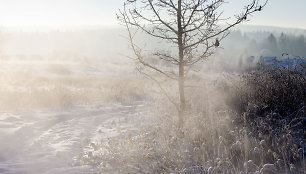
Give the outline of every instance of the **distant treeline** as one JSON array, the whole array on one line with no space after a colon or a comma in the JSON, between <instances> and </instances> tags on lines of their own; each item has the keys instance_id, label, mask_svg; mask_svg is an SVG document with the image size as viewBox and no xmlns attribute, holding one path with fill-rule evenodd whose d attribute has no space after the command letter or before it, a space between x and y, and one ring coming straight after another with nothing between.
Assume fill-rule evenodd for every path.
<instances>
[{"instance_id":1,"label":"distant treeline","mask_svg":"<svg viewBox=\"0 0 306 174\"><path fill-rule=\"evenodd\" d=\"M131 50L128 42L126 30L122 28L97 28L95 29L87 29L56 31L58 30L44 31L32 31L12 30L0 31L0 54L13 55L37 55L52 54L75 55L89 57L101 57L116 58L131 54ZM288 30L280 28L276 31L273 27L269 30L264 30L254 27L245 29L237 30L232 31L228 37L221 41L220 46L217 50L215 56L232 61L237 61L241 58L253 56L272 56L281 57L282 53L286 53L297 56L306 57L306 40L305 42L306 31L302 30L298 32ZM163 49L164 51L175 52L177 48L149 37L141 32L136 38L136 42L140 45L143 50L153 51L157 49Z\"/></svg>"},{"instance_id":2,"label":"distant treeline","mask_svg":"<svg viewBox=\"0 0 306 174\"><path fill-rule=\"evenodd\" d=\"M279 56L283 53L288 53L292 55L301 56L306 57L306 44L304 35L295 36L293 35L287 35L283 33L280 33L282 34L278 37L276 37L272 34L271 34L265 39L261 45L262 49L267 49L272 53Z\"/></svg>"},{"instance_id":3,"label":"distant treeline","mask_svg":"<svg viewBox=\"0 0 306 174\"><path fill-rule=\"evenodd\" d=\"M219 51L224 56L228 55L236 57L241 57L241 56L245 57L252 56L269 56L282 57L282 53L286 53L292 56L306 57L306 44L305 35L299 34L301 35L295 35L292 33L282 33L284 32L279 33L275 32L276 33L268 32L247 32L241 33L243 32L239 31L232 31L230 35L225 39L224 44L224 50Z\"/></svg>"}]
</instances>

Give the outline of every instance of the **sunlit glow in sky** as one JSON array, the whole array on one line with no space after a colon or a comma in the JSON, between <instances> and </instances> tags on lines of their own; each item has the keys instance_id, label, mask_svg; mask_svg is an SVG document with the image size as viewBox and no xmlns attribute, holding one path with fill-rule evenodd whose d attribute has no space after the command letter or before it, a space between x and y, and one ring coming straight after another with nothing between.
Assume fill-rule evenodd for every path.
<instances>
[{"instance_id":1,"label":"sunlit glow in sky","mask_svg":"<svg viewBox=\"0 0 306 174\"><path fill-rule=\"evenodd\" d=\"M80 26L84 25L97 26L106 26L117 25L118 23L115 15L122 6L124 0L0 0L0 26L70 26ZM252 21L245 23L251 25L258 25L277 26L293 28L302 28L306 29L306 13L304 12L306 5L306 0L270 0L263 12L254 15L250 20ZM235 10L241 9L242 5L246 0L227 0L230 2L224 6L224 10L227 14L232 16L240 12Z\"/></svg>"}]
</instances>

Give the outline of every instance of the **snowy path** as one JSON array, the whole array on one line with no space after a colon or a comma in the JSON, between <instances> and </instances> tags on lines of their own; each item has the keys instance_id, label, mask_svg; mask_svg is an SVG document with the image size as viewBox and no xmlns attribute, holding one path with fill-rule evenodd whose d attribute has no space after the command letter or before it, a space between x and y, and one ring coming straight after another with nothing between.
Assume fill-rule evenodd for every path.
<instances>
[{"instance_id":1,"label":"snowy path","mask_svg":"<svg viewBox=\"0 0 306 174\"><path fill-rule=\"evenodd\" d=\"M40 173L85 173L78 169L69 168L69 164L74 156L80 153L90 138L98 135L104 137L115 136L115 127L110 123L115 119L121 119L141 112L145 112L146 108L142 104L142 102L134 102L133 104L127 105L118 104L116 105L107 105L99 103L75 106L71 108L60 111L56 110L29 112L16 112L12 113L6 112L0 112L0 174L22 174L27 173L31 174Z\"/></svg>"}]
</instances>

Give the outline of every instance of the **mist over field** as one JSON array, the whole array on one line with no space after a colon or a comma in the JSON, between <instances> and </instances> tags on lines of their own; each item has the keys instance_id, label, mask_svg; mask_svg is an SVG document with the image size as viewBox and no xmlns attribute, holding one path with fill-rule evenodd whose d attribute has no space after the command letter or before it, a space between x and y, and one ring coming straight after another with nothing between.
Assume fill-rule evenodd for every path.
<instances>
[{"instance_id":1,"label":"mist over field","mask_svg":"<svg viewBox=\"0 0 306 174\"><path fill-rule=\"evenodd\" d=\"M186 86L187 104L185 134L178 136L176 131L177 113L174 107L154 81L138 71L128 39L126 30L119 27L74 27L63 29L32 29L7 27L0 28L0 174L31 173L159 173L232 173L249 172L274 173L286 171L286 173L305 173L305 80L306 30L256 26L241 26L232 31L227 38L221 41L220 46L212 56L198 64L188 78ZM170 47L167 43L159 42L142 33L136 36L136 41L145 52L157 49L172 52L178 48ZM176 83L152 73L165 87L167 94L178 100ZM171 71L176 72L175 67L149 57L150 63L161 65ZM283 68L265 61L274 58L279 62L292 59L293 63L287 63ZM273 67L265 69L258 64L266 64ZM287 85L282 86L279 82Z\"/></svg>"},{"instance_id":2,"label":"mist over field","mask_svg":"<svg viewBox=\"0 0 306 174\"><path fill-rule=\"evenodd\" d=\"M98 97L106 97L106 94L111 95L108 91L112 84L108 81L115 81L122 78L128 80L136 77L140 78L140 74L135 69L135 61L131 60L133 55L126 36L126 32L123 28L115 27L94 28L76 27L77 28L59 29L51 29L43 28L39 29L13 28L2 29L0 42L1 48L1 88L2 98L0 107L16 108L30 106L49 106L66 104L70 104L84 100L97 100ZM265 27L254 27L246 26L233 31L224 41L220 49L206 62L200 64L199 68L203 71L235 71L239 69L239 63L247 61L247 58L254 56L258 58L261 56L284 58L281 53L293 53L302 57L306 56L305 36L306 30L300 30ZM165 43L157 42L144 34L140 34L138 40L143 46L143 50L154 50L162 48L170 52L176 50ZM14 98L16 97L20 99L16 101Z\"/></svg>"}]
</instances>

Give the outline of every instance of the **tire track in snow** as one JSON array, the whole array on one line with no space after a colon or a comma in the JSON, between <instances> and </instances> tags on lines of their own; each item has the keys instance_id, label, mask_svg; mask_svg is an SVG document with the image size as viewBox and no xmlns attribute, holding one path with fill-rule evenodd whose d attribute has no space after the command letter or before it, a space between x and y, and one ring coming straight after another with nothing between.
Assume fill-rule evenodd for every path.
<instances>
[{"instance_id":1,"label":"tire track in snow","mask_svg":"<svg viewBox=\"0 0 306 174\"><path fill-rule=\"evenodd\" d=\"M0 173L6 174L27 173L35 174L36 173L47 173L51 171L56 172L61 167L61 172L66 169L69 170L68 164L76 154L82 151L82 146L90 140L87 139L95 136L100 127L108 121L114 119L124 118L140 112L145 112L146 108L143 103L138 101L128 105L116 104L118 105L106 105L102 103L97 103L85 105L81 105L62 111L47 111L12 114L4 119L1 119L6 113L0 114L0 140L2 142L0 146ZM106 134L103 136L112 136Z\"/></svg>"}]
</instances>

